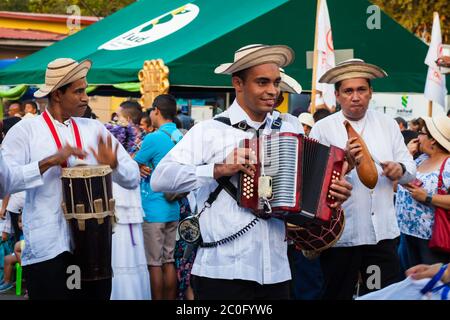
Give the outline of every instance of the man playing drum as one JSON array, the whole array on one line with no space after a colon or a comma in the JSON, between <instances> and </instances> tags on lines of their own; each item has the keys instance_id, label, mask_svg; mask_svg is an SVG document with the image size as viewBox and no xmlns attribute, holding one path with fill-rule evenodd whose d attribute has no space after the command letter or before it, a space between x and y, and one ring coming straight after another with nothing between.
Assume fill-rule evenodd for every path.
<instances>
[{"instance_id":1,"label":"man playing drum","mask_svg":"<svg viewBox=\"0 0 450 320\"><path fill-rule=\"evenodd\" d=\"M61 168L66 166L70 167L76 164L76 157L84 157L84 163L91 165L101 164L111 166L113 181L126 188L135 188L139 183L139 168L125 150L100 122L90 119L80 118L84 113L88 103L86 75L92 64L88 59L80 63L69 58L60 58L49 63L46 72L45 83L34 95L38 98L47 97L49 101L47 109L41 116L21 121L9 133L3 143L3 156L12 168L21 166L24 174L24 187L27 191L25 205L23 211L23 228L26 245L22 257L22 263L30 299L68 299L72 298L97 299L109 299L111 291L111 279L81 282L81 289L76 284L76 268L68 268L72 263L72 254L71 233L63 214L62 205Z\"/></svg>"}]
</instances>

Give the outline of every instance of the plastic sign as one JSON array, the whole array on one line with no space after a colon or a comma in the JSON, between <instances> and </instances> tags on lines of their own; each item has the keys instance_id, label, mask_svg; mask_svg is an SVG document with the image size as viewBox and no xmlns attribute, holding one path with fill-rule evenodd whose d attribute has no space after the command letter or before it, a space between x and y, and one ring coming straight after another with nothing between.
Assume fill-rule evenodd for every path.
<instances>
[{"instance_id":1,"label":"plastic sign","mask_svg":"<svg viewBox=\"0 0 450 320\"><path fill-rule=\"evenodd\" d=\"M200 11L198 6L190 3L162 15L142 24L131 30L126 32L119 36L101 45L98 49L113 50L122 50L136 47L151 43L167 36L181 29L193 21L198 15Z\"/></svg>"}]
</instances>

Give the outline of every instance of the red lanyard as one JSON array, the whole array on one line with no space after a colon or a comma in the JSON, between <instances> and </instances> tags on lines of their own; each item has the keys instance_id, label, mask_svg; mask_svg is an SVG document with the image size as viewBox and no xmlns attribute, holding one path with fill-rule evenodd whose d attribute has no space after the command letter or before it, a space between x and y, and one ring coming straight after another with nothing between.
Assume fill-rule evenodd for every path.
<instances>
[{"instance_id":1,"label":"red lanyard","mask_svg":"<svg viewBox=\"0 0 450 320\"><path fill-rule=\"evenodd\" d=\"M58 150L62 149L62 145L58 134L53 122L48 114L48 110L45 110L42 114L43 117L53 137ZM82 149L82 144L80 135L78 127L75 121L71 118L71 121L75 138L77 148ZM66 167L68 163L64 162L61 167Z\"/></svg>"}]
</instances>

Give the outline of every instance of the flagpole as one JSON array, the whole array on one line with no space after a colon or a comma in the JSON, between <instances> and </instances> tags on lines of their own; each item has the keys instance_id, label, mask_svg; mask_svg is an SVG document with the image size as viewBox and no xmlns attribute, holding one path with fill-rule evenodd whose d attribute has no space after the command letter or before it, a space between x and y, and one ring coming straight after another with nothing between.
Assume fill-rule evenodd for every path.
<instances>
[{"instance_id":1,"label":"flagpole","mask_svg":"<svg viewBox=\"0 0 450 320\"><path fill-rule=\"evenodd\" d=\"M430 100L428 103L428 117L432 117L433 102Z\"/></svg>"},{"instance_id":2,"label":"flagpole","mask_svg":"<svg viewBox=\"0 0 450 320\"><path fill-rule=\"evenodd\" d=\"M317 0L316 20L315 31L314 49L313 56L313 68L312 85L311 106L311 114L315 114L316 102L316 81L317 75L318 53L317 45L318 41L318 21L320 8L321 0Z\"/></svg>"}]
</instances>

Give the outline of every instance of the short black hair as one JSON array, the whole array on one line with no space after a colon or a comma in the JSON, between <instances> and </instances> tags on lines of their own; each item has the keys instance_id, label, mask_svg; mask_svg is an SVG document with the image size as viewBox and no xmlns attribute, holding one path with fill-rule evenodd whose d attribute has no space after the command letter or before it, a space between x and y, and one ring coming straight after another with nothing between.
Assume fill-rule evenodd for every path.
<instances>
[{"instance_id":1,"label":"short black hair","mask_svg":"<svg viewBox=\"0 0 450 320\"><path fill-rule=\"evenodd\" d=\"M22 118L18 117L13 116L15 117L10 117L3 120L3 126L2 131L4 135L5 137L7 133L15 124L22 120L20 119Z\"/></svg>"},{"instance_id":2,"label":"short black hair","mask_svg":"<svg viewBox=\"0 0 450 320\"><path fill-rule=\"evenodd\" d=\"M8 111L9 109L12 105L13 105L17 104L19 107L20 112L23 112L24 108L24 104L17 100L13 100L15 101L11 101L8 107Z\"/></svg>"},{"instance_id":3,"label":"short black hair","mask_svg":"<svg viewBox=\"0 0 450 320\"><path fill-rule=\"evenodd\" d=\"M154 99L152 106L160 111L164 119L174 121L175 118L177 113L177 105L175 97L169 94L161 94Z\"/></svg>"},{"instance_id":4,"label":"short black hair","mask_svg":"<svg viewBox=\"0 0 450 320\"><path fill-rule=\"evenodd\" d=\"M70 86L73 83L70 83L66 84L60 87L55 90L54 90L49 93L48 93L47 97L49 102L51 102L51 97L52 93L58 91L58 90L62 92L64 94Z\"/></svg>"},{"instance_id":5,"label":"short black hair","mask_svg":"<svg viewBox=\"0 0 450 320\"><path fill-rule=\"evenodd\" d=\"M232 77L237 77L241 79L241 80L245 82L247 77L249 68L245 68L247 69L240 70L233 73L232 72Z\"/></svg>"},{"instance_id":6,"label":"short black hair","mask_svg":"<svg viewBox=\"0 0 450 320\"><path fill-rule=\"evenodd\" d=\"M23 105L26 106L28 104L32 105L33 108L37 111L38 111L38 106L36 102L32 100L27 100L23 102Z\"/></svg>"},{"instance_id":7,"label":"short black hair","mask_svg":"<svg viewBox=\"0 0 450 320\"><path fill-rule=\"evenodd\" d=\"M142 108L140 104L136 101L130 100L128 100L121 103L120 106L122 110L123 116L128 117L130 118L134 125L139 125L142 117Z\"/></svg>"},{"instance_id":8,"label":"short black hair","mask_svg":"<svg viewBox=\"0 0 450 320\"><path fill-rule=\"evenodd\" d=\"M408 127L407 121L401 117L396 117L395 120L398 124L402 124L405 129Z\"/></svg>"},{"instance_id":9,"label":"short black hair","mask_svg":"<svg viewBox=\"0 0 450 320\"><path fill-rule=\"evenodd\" d=\"M335 90L338 91L339 91L340 87L341 87L342 83L344 80L342 80L340 81L335 83ZM371 82L371 80L367 78L364 78L367 82L369 86L370 89L372 87Z\"/></svg>"},{"instance_id":10,"label":"short black hair","mask_svg":"<svg viewBox=\"0 0 450 320\"><path fill-rule=\"evenodd\" d=\"M320 120L330 115L331 113L328 109L322 108L318 109L317 109L313 115L314 122L316 123Z\"/></svg>"},{"instance_id":11,"label":"short black hair","mask_svg":"<svg viewBox=\"0 0 450 320\"><path fill-rule=\"evenodd\" d=\"M152 123L150 118L146 113L144 114L143 115L141 119L142 122L142 120L146 123L148 127L152 126Z\"/></svg>"},{"instance_id":12,"label":"short black hair","mask_svg":"<svg viewBox=\"0 0 450 320\"><path fill-rule=\"evenodd\" d=\"M93 112L92 108L88 105L86 108L85 112L82 117L83 118L96 119L98 118L96 114Z\"/></svg>"}]
</instances>

